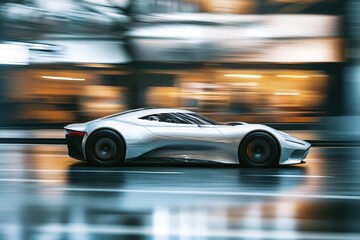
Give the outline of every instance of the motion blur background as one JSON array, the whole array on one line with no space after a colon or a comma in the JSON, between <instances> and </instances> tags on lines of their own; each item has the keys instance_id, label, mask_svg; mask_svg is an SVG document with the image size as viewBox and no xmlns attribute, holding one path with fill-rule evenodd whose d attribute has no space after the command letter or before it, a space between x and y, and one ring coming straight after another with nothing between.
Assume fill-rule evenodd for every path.
<instances>
[{"instance_id":1,"label":"motion blur background","mask_svg":"<svg viewBox=\"0 0 360 240\"><path fill-rule=\"evenodd\" d=\"M0 123L1 127L62 125L66 123L84 121L127 109L142 107L175 107L189 109L202 113L219 121L233 120L271 123L319 124L338 121L338 117L349 122L349 116L359 115L360 93L359 66L359 40L360 2L355 0L133 0L86 0L78 1L18 0L1 2L0 61L0 102L1 106Z\"/></svg>"},{"instance_id":2,"label":"motion blur background","mask_svg":"<svg viewBox=\"0 0 360 240\"><path fill-rule=\"evenodd\" d=\"M21 0L11 1L1 0L0 8L0 240L105 239L151 239L158 240L181 239L283 239L290 240L307 239L360 240L360 0ZM204 114L218 121L243 121L264 123L313 143L306 164L272 169L258 169L205 165L200 168L192 165L157 165L137 164L107 169L78 163L68 156L62 127L69 123L85 121L132 108L155 106L185 108Z\"/></svg>"}]
</instances>

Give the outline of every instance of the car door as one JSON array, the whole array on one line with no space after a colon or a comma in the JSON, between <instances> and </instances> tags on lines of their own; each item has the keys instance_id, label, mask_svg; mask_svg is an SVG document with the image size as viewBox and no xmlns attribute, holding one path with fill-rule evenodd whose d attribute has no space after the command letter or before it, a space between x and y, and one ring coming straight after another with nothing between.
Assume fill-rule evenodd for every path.
<instances>
[{"instance_id":1,"label":"car door","mask_svg":"<svg viewBox=\"0 0 360 240\"><path fill-rule=\"evenodd\" d=\"M141 125L146 128L156 136L157 136L156 140L151 143L152 150L150 156L153 157L167 157L181 159L191 159L196 161L200 160L211 161L226 161L222 153L223 143L222 133L218 130L216 125L197 124L184 118L179 118L174 114L169 114L157 114L138 119L143 119Z\"/></svg>"},{"instance_id":2,"label":"car door","mask_svg":"<svg viewBox=\"0 0 360 240\"><path fill-rule=\"evenodd\" d=\"M186 119L179 118L179 116L175 113L164 113L162 114L155 114L152 116L147 116L147 118L143 125L145 127L154 134L162 137L170 142L182 142L187 145L203 143L210 143L218 141L222 137L222 133L219 131L215 125L209 125L197 124L194 122L186 121Z\"/></svg>"}]
</instances>

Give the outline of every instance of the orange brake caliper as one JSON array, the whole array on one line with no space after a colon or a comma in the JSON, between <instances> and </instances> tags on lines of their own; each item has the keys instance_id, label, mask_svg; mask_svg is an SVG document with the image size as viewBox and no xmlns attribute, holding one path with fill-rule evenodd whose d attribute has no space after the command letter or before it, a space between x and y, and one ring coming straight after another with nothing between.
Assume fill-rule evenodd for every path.
<instances>
[{"instance_id":1,"label":"orange brake caliper","mask_svg":"<svg viewBox=\"0 0 360 240\"><path fill-rule=\"evenodd\" d=\"M249 144L247 144L246 153L249 159L251 160L252 158L252 154L251 145Z\"/></svg>"}]
</instances>

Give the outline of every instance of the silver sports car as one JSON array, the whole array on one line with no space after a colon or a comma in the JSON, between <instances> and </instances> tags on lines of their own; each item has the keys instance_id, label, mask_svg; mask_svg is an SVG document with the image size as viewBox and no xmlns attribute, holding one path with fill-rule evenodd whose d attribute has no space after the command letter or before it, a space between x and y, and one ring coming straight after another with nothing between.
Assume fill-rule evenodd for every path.
<instances>
[{"instance_id":1,"label":"silver sports car","mask_svg":"<svg viewBox=\"0 0 360 240\"><path fill-rule=\"evenodd\" d=\"M88 161L99 166L111 166L120 165L125 162L135 161L141 159L152 160L150 159L164 160L175 159L187 162L191 161L214 162L233 164L239 164L247 166L262 167L303 163L309 151L310 144L304 141L264 125L254 124L249 124L242 122L233 122L222 124L187 110L156 108L146 109L142 108L123 112L80 124L70 124L65 127L69 156L76 159Z\"/></svg>"}]
</instances>

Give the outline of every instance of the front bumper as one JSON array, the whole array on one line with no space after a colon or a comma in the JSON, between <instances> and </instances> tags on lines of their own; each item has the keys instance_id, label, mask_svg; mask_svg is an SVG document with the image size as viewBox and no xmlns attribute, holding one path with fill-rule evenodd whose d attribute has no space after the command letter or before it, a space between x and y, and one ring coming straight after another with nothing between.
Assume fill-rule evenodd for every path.
<instances>
[{"instance_id":1,"label":"front bumper","mask_svg":"<svg viewBox=\"0 0 360 240\"><path fill-rule=\"evenodd\" d=\"M72 136L68 134L66 134L66 141L68 149L68 155L73 158L76 159L81 160L85 160L85 157L82 146L83 136Z\"/></svg>"},{"instance_id":2,"label":"front bumper","mask_svg":"<svg viewBox=\"0 0 360 240\"><path fill-rule=\"evenodd\" d=\"M294 138L290 141L285 141L285 144L282 145L280 163L280 165L285 165L303 163L305 158L306 158L310 150L311 144L302 140L296 139L296 141L292 141L296 138Z\"/></svg>"}]
</instances>

